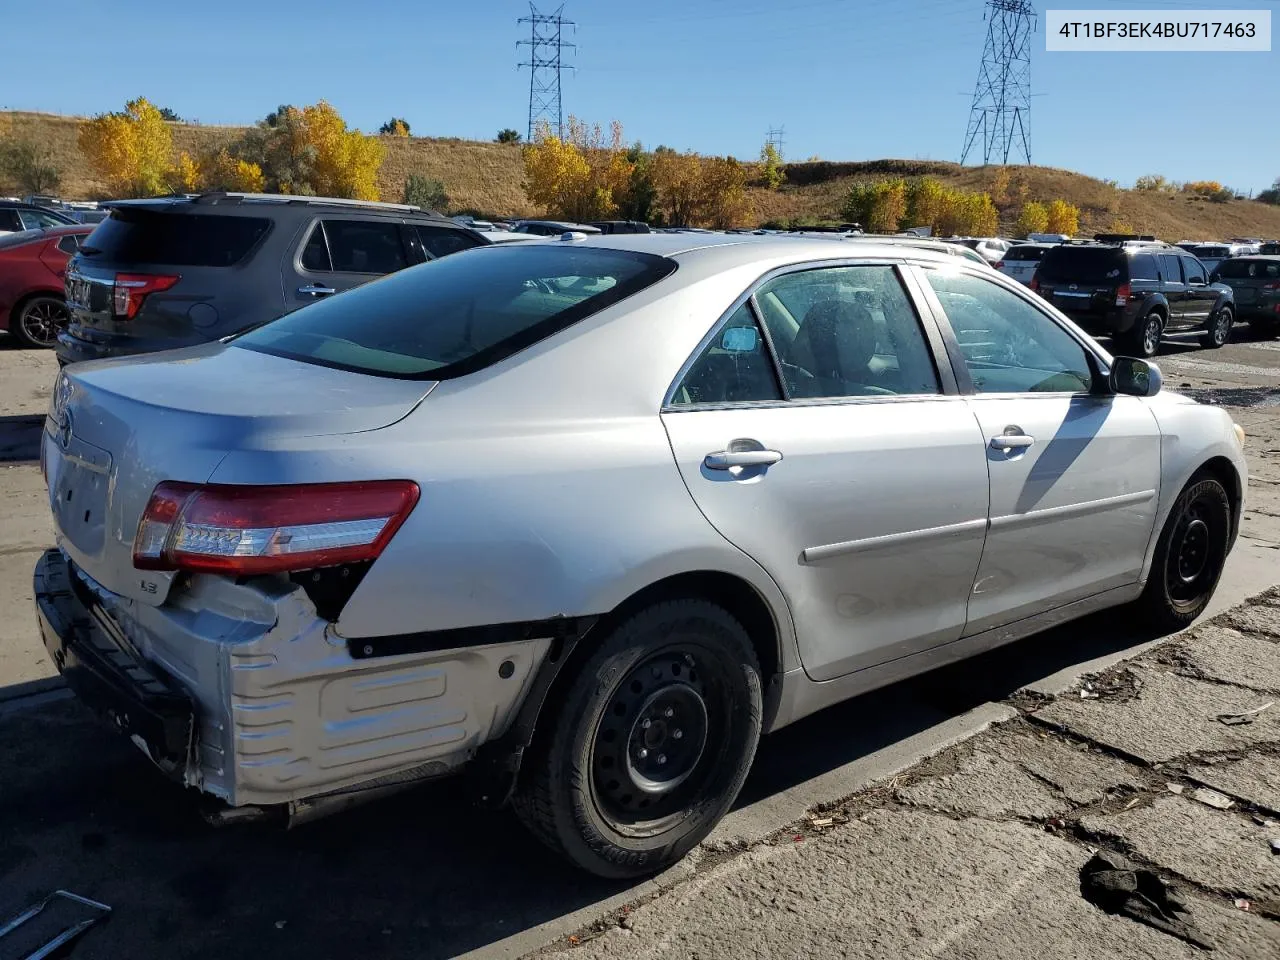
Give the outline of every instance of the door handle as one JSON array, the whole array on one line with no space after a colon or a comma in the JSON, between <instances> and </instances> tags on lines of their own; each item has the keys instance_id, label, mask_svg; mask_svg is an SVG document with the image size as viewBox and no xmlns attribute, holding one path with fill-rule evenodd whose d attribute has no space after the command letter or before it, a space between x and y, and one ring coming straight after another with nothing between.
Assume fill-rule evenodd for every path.
<instances>
[{"instance_id":1,"label":"door handle","mask_svg":"<svg viewBox=\"0 0 1280 960\"><path fill-rule=\"evenodd\" d=\"M308 284L298 288L297 293L301 295L307 295L315 297L331 295L337 292L335 288L322 286L315 284Z\"/></svg>"},{"instance_id":2,"label":"door handle","mask_svg":"<svg viewBox=\"0 0 1280 960\"><path fill-rule=\"evenodd\" d=\"M754 449L750 450L727 450L707 454L704 460L704 464L708 469L719 470L728 470L735 467L768 466L778 462L784 457L780 452L766 449Z\"/></svg>"},{"instance_id":3,"label":"door handle","mask_svg":"<svg viewBox=\"0 0 1280 960\"><path fill-rule=\"evenodd\" d=\"M997 450L1024 449L1031 447L1034 443L1034 438L1030 436L1021 434L1006 434L990 438L990 447Z\"/></svg>"}]
</instances>

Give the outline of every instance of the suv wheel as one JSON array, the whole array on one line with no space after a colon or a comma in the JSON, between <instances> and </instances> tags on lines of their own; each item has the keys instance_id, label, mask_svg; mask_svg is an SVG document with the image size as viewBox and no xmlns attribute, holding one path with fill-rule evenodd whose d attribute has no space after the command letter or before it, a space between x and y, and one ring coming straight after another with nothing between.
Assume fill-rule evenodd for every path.
<instances>
[{"instance_id":1,"label":"suv wheel","mask_svg":"<svg viewBox=\"0 0 1280 960\"><path fill-rule=\"evenodd\" d=\"M15 315L12 331L23 345L30 348L49 348L55 346L59 332L67 326L69 315L65 302L57 297L47 296L37 296L27 301Z\"/></svg>"},{"instance_id":2,"label":"suv wheel","mask_svg":"<svg viewBox=\"0 0 1280 960\"><path fill-rule=\"evenodd\" d=\"M1280 321L1263 318L1255 317L1249 320L1249 325L1255 338L1268 339L1274 338L1280 330Z\"/></svg>"},{"instance_id":3,"label":"suv wheel","mask_svg":"<svg viewBox=\"0 0 1280 960\"><path fill-rule=\"evenodd\" d=\"M1160 535L1144 592L1133 606L1144 623L1165 634L1187 627L1207 606L1218 584L1227 554L1232 520L1230 501L1222 484L1206 472L1193 477L1175 503Z\"/></svg>"},{"instance_id":4,"label":"suv wheel","mask_svg":"<svg viewBox=\"0 0 1280 960\"><path fill-rule=\"evenodd\" d=\"M1161 336L1163 332L1165 320L1162 314L1153 310L1135 324L1126 338L1126 349L1132 351L1134 355L1143 358L1149 358L1155 356L1159 349Z\"/></svg>"},{"instance_id":5,"label":"suv wheel","mask_svg":"<svg viewBox=\"0 0 1280 960\"><path fill-rule=\"evenodd\" d=\"M581 868L606 878L627 878L656 872L678 861L710 832L735 800L754 758L762 723L762 687L756 658L747 632L725 609L701 599L660 602L630 617L598 641L593 652L574 673L529 751L513 802L518 816L543 842Z\"/></svg>"},{"instance_id":6,"label":"suv wheel","mask_svg":"<svg viewBox=\"0 0 1280 960\"><path fill-rule=\"evenodd\" d=\"M1227 344L1230 340L1234 319L1233 313L1230 307L1224 306L1218 313L1211 318L1208 331L1201 339L1202 345L1207 348L1217 349Z\"/></svg>"}]
</instances>

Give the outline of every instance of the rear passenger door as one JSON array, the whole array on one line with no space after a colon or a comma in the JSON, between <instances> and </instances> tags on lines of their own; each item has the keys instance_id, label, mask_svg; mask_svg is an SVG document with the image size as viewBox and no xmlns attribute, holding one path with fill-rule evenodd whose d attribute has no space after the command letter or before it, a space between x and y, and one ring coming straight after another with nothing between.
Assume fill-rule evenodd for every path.
<instances>
[{"instance_id":1,"label":"rear passenger door","mask_svg":"<svg viewBox=\"0 0 1280 960\"><path fill-rule=\"evenodd\" d=\"M1161 286L1169 306L1169 314L1166 329L1175 330L1183 325L1186 306L1186 287L1181 270L1181 257L1177 254L1160 254L1158 258Z\"/></svg>"},{"instance_id":2,"label":"rear passenger door","mask_svg":"<svg viewBox=\"0 0 1280 960\"><path fill-rule=\"evenodd\" d=\"M294 309L409 266L410 260L399 220L332 216L316 220L306 228L282 270L285 281L285 301L289 309Z\"/></svg>"},{"instance_id":3,"label":"rear passenger door","mask_svg":"<svg viewBox=\"0 0 1280 960\"><path fill-rule=\"evenodd\" d=\"M1217 291L1208 284L1207 272L1203 264L1195 257L1185 256L1181 258L1186 280L1184 299L1183 321L1186 329L1193 329L1207 325L1210 314L1217 299Z\"/></svg>"}]
</instances>

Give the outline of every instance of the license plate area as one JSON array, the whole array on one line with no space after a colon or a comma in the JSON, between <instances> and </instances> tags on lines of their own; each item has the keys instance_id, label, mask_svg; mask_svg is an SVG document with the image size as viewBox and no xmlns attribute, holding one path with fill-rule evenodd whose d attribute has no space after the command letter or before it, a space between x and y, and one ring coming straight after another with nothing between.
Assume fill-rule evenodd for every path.
<instances>
[{"instance_id":1,"label":"license plate area","mask_svg":"<svg viewBox=\"0 0 1280 960\"><path fill-rule=\"evenodd\" d=\"M52 449L47 459L51 509L58 531L79 551L87 556L98 556L104 550L111 460L108 452L73 438L64 447L56 442L46 441Z\"/></svg>"}]
</instances>

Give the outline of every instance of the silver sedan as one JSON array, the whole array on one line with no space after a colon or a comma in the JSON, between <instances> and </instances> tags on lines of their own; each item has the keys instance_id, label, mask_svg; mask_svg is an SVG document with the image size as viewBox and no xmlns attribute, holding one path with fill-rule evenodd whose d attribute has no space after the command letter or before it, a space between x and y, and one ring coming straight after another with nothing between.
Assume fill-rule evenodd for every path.
<instances>
[{"instance_id":1,"label":"silver sedan","mask_svg":"<svg viewBox=\"0 0 1280 960\"><path fill-rule=\"evenodd\" d=\"M904 241L679 234L568 236L480 248L396 273L220 343L143 358L72 365L59 377L41 448L59 546L40 559L34 583L44 644L72 687L170 775L222 802L221 815L313 816L421 780L466 771L457 783L490 804L509 801L540 838L584 869L613 878L653 872L684 856L732 805L763 735L835 702L1099 609L1125 605L1163 631L1187 625L1209 602L1238 529L1246 481L1241 432L1221 410L1163 391L1155 365L1109 355L1045 302L996 272Z\"/></svg>"}]
</instances>

